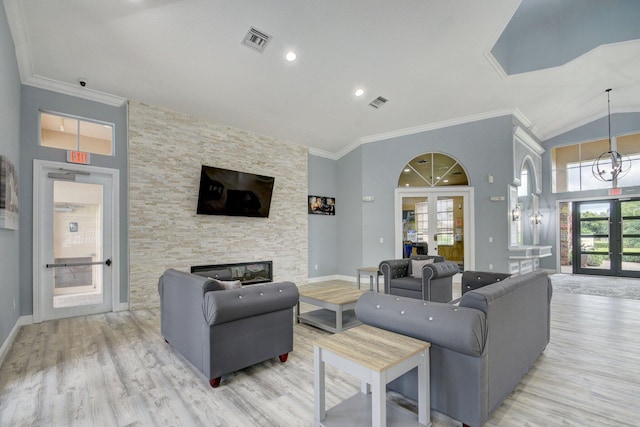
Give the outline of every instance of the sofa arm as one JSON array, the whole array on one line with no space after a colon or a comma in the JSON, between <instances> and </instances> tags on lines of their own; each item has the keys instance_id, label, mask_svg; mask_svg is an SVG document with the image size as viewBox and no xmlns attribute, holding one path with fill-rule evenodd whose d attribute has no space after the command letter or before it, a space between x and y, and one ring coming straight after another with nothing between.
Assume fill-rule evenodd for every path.
<instances>
[{"instance_id":1,"label":"sofa arm","mask_svg":"<svg viewBox=\"0 0 640 427\"><path fill-rule=\"evenodd\" d=\"M400 259L388 260L382 261L379 265L379 271L383 274L384 288L385 293L390 293L390 283L391 279L408 276L409 258L406 259Z\"/></svg>"},{"instance_id":2,"label":"sofa arm","mask_svg":"<svg viewBox=\"0 0 640 427\"><path fill-rule=\"evenodd\" d=\"M388 260L382 261L379 265L379 270L386 276L390 278L406 277L408 274L409 259L398 259L394 260Z\"/></svg>"},{"instance_id":3,"label":"sofa arm","mask_svg":"<svg viewBox=\"0 0 640 427\"><path fill-rule=\"evenodd\" d=\"M272 283L245 286L241 288L206 293L202 307L205 321L208 325L215 325L229 322L240 319L291 308L298 304L299 294L296 285L291 282L276 282Z\"/></svg>"},{"instance_id":4,"label":"sofa arm","mask_svg":"<svg viewBox=\"0 0 640 427\"><path fill-rule=\"evenodd\" d=\"M477 357L481 356L484 352L487 339L486 317L481 311L473 309L451 305L383 294L365 293L359 299L356 305L356 315L359 321L366 324L416 338L456 352Z\"/></svg>"},{"instance_id":5,"label":"sofa arm","mask_svg":"<svg viewBox=\"0 0 640 427\"><path fill-rule=\"evenodd\" d=\"M449 277L459 273L459 265L455 262L447 261L442 262L436 262L431 264L427 264L423 266L422 271L423 283L427 280L433 280L435 279Z\"/></svg>"},{"instance_id":6,"label":"sofa arm","mask_svg":"<svg viewBox=\"0 0 640 427\"><path fill-rule=\"evenodd\" d=\"M158 280L158 291L162 302L163 300L166 287L173 286L177 286L179 289L178 293L187 293L192 292L197 296L202 297L206 292L223 289L216 281L206 277L173 269L167 269Z\"/></svg>"}]
</instances>

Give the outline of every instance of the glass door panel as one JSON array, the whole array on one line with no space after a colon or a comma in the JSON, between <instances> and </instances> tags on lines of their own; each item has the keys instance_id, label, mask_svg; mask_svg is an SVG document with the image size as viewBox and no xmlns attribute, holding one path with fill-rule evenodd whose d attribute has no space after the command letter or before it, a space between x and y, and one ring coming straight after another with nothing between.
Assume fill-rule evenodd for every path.
<instances>
[{"instance_id":1,"label":"glass door panel","mask_svg":"<svg viewBox=\"0 0 640 427\"><path fill-rule=\"evenodd\" d=\"M621 248L621 268L623 275L627 275L637 277L640 275L640 200L620 201L621 223L621 239L622 243Z\"/></svg>"},{"instance_id":2,"label":"glass door panel","mask_svg":"<svg viewBox=\"0 0 640 427\"><path fill-rule=\"evenodd\" d=\"M410 255L421 254L426 254L428 250L429 222L429 205L427 197L402 197L402 228L403 250L403 257L407 259Z\"/></svg>"},{"instance_id":3,"label":"glass door panel","mask_svg":"<svg viewBox=\"0 0 640 427\"><path fill-rule=\"evenodd\" d=\"M102 185L64 181L53 181L53 246L54 266L53 295L53 307L57 308L96 304L103 304L102 270L103 264L91 264L102 259L102 238L103 234L102 211L103 189Z\"/></svg>"},{"instance_id":4,"label":"glass door panel","mask_svg":"<svg viewBox=\"0 0 640 427\"><path fill-rule=\"evenodd\" d=\"M589 274L587 270L591 270L591 274L597 274L592 270L600 270L604 274L609 274L611 269L610 248L610 222L611 204L608 200L603 202L585 202L577 203L576 215L575 219L577 222L575 229L578 234L576 239L575 252L577 258L574 263L576 267L576 271L585 274Z\"/></svg>"},{"instance_id":5,"label":"glass door panel","mask_svg":"<svg viewBox=\"0 0 640 427\"><path fill-rule=\"evenodd\" d=\"M437 201L437 251L438 255L444 256L447 260L457 262L462 265L464 261L464 242L463 238L464 232L464 221L463 196L438 196Z\"/></svg>"}]
</instances>

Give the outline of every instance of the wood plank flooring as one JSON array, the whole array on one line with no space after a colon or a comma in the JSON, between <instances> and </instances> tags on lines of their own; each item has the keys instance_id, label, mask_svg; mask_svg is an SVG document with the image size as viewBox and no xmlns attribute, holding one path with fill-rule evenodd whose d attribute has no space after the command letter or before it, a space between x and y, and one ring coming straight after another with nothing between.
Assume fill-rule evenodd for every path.
<instances>
[{"instance_id":1,"label":"wood plank flooring","mask_svg":"<svg viewBox=\"0 0 640 427\"><path fill-rule=\"evenodd\" d=\"M0 370L0 426L313 426L313 342L328 333L307 325L295 324L294 350L286 363L280 363L277 358L224 377L220 388L211 389L207 381L162 339L159 332L159 310L151 309L66 319L25 326L21 328ZM551 342L529 373L488 422L486 426L634 426L640 422L640 301L605 297L554 293L552 303ZM327 409L359 391L359 382L347 374L327 366ZM433 413L433 426L455 426L459 424L439 414Z\"/></svg>"}]
</instances>

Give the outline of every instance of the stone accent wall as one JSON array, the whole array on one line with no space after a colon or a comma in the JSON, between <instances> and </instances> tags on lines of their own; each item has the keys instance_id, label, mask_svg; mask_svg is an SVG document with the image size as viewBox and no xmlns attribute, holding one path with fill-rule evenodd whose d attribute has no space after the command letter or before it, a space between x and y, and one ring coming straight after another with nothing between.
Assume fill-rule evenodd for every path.
<instances>
[{"instance_id":1,"label":"stone accent wall","mask_svg":"<svg viewBox=\"0 0 640 427\"><path fill-rule=\"evenodd\" d=\"M133 310L160 306L157 288L158 277L169 267L189 272L190 265L195 265L273 260L274 281L290 280L299 285L305 284L308 278L307 147L287 143L239 129L204 121L190 116L135 102L129 102L129 213L130 305ZM201 164L276 177L269 218L260 218L196 215Z\"/></svg>"}]
</instances>

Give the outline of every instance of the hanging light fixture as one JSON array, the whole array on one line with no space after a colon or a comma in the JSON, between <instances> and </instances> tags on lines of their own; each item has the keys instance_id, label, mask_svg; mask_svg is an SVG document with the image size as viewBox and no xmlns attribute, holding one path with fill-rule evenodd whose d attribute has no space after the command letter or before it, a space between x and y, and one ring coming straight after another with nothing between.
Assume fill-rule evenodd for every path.
<instances>
[{"instance_id":1,"label":"hanging light fixture","mask_svg":"<svg viewBox=\"0 0 640 427\"><path fill-rule=\"evenodd\" d=\"M599 180L605 182L612 182L617 186L617 181L628 173L631 167L631 161L628 156L620 154L619 152L612 150L611 125L610 98L610 93L611 89L607 89L608 107L608 115L609 151L600 154L595 160L592 166L592 172L594 177Z\"/></svg>"}]
</instances>

